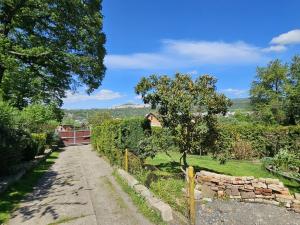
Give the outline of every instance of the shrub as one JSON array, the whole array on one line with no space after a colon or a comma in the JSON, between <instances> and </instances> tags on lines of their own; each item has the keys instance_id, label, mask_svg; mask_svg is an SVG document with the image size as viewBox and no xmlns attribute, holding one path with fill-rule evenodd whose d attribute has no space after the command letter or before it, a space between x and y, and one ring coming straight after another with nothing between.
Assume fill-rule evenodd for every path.
<instances>
[{"instance_id":1,"label":"shrub","mask_svg":"<svg viewBox=\"0 0 300 225\"><path fill-rule=\"evenodd\" d=\"M21 114L23 128L27 130L31 133L36 133L54 131L58 124L57 119L57 114L51 105L49 106L44 105L40 104L34 104L32 105L27 106L29 107L24 108Z\"/></svg>"},{"instance_id":2,"label":"shrub","mask_svg":"<svg viewBox=\"0 0 300 225\"><path fill-rule=\"evenodd\" d=\"M34 141L36 142L37 150L37 155L41 155L44 154L45 148L46 148L47 134L45 133L32 133L31 136L33 140Z\"/></svg>"},{"instance_id":3,"label":"shrub","mask_svg":"<svg viewBox=\"0 0 300 225\"><path fill-rule=\"evenodd\" d=\"M99 126L92 127L92 136L91 138L93 147L101 154L105 156L109 159L112 164L122 165L124 160L123 154L125 149L128 148L130 152L135 153L133 154L138 155L138 146L140 141L144 139L146 135L149 135L150 129L149 121L148 123L143 119L135 119L117 120L109 120L105 121Z\"/></svg>"},{"instance_id":4,"label":"shrub","mask_svg":"<svg viewBox=\"0 0 300 225\"><path fill-rule=\"evenodd\" d=\"M273 157L278 153L280 149L285 148L292 152L297 152L300 148L300 126L270 126L248 123L250 124L221 124L218 128L218 137L217 146L219 152L231 152L238 138L247 142L249 146L248 150L250 151L250 144L252 149L252 155L260 158L265 157Z\"/></svg>"},{"instance_id":5,"label":"shrub","mask_svg":"<svg viewBox=\"0 0 300 225\"><path fill-rule=\"evenodd\" d=\"M241 140L243 139L239 139L233 144L232 153L234 158L239 160L243 160L252 158L253 154L253 151L251 143L249 141Z\"/></svg>"}]
</instances>

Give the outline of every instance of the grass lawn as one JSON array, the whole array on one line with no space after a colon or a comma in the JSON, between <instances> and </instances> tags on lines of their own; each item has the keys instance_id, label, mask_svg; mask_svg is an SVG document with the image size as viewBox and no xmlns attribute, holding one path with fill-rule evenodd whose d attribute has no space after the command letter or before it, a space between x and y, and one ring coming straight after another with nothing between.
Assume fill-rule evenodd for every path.
<instances>
[{"instance_id":1,"label":"grass lawn","mask_svg":"<svg viewBox=\"0 0 300 225\"><path fill-rule=\"evenodd\" d=\"M0 224L7 222L9 218L12 211L18 206L19 202L23 199L26 194L32 192L34 186L42 175L45 173L58 157L59 153L60 152L54 152L44 161L40 162L40 163L37 167L30 171L22 178L17 182L10 187L10 188L0 195Z\"/></svg>"},{"instance_id":2,"label":"grass lawn","mask_svg":"<svg viewBox=\"0 0 300 225\"><path fill-rule=\"evenodd\" d=\"M225 165L221 165L218 161L213 159L209 156L205 156L189 155L187 158L188 164L194 166L195 171L206 170L213 172L225 174L235 176L248 176L261 177L278 178L289 188L292 193L296 192L300 193L300 184L295 181L291 181L281 177L277 177L271 174L262 168L261 163L257 162L248 161L232 160L228 160ZM156 155L153 159L149 158L146 161L147 164L154 165L162 171L166 171L172 173L181 173L179 161L180 154L176 152L170 153L172 159L164 153L160 153Z\"/></svg>"}]
</instances>

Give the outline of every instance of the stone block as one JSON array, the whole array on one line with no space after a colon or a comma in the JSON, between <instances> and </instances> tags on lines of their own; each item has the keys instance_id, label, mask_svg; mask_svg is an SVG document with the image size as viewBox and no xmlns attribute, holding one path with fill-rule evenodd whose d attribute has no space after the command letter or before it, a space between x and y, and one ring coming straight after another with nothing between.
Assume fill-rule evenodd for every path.
<instances>
[{"instance_id":1,"label":"stone block","mask_svg":"<svg viewBox=\"0 0 300 225\"><path fill-rule=\"evenodd\" d=\"M148 188L147 189L144 185L138 184L134 186L134 190L138 193L142 195L143 197L147 198L151 196L152 196L152 195Z\"/></svg>"},{"instance_id":2,"label":"stone block","mask_svg":"<svg viewBox=\"0 0 300 225\"><path fill-rule=\"evenodd\" d=\"M279 179L276 179L266 178L266 183L269 184L279 184L280 183Z\"/></svg>"},{"instance_id":3,"label":"stone block","mask_svg":"<svg viewBox=\"0 0 300 225\"><path fill-rule=\"evenodd\" d=\"M254 190L254 187L251 185L245 184L244 187L245 189L250 190Z\"/></svg>"},{"instance_id":4,"label":"stone block","mask_svg":"<svg viewBox=\"0 0 300 225\"><path fill-rule=\"evenodd\" d=\"M252 183L252 186L255 188L267 188L267 185L265 183L261 182L256 182Z\"/></svg>"},{"instance_id":5,"label":"stone block","mask_svg":"<svg viewBox=\"0 0 300 225\"><path fill-rule=\"evenodd\" d=\"M268 184L268 188L274 191L274 192L281 193L283 190L283 188L276 184L275 184L271 183L273 184Z\"/></svg>"},{"instance_id":6,"label":"stone block","mask_svg":"<svg viewBox=\"0 0 300 225\"><path fill-rule=\"evenodd\" d=\"M131 188L132 188L137 184L139 183L135 178L125 171L121 169L118 169L118 172L121 177L126 181Z\"/></svg>"},{"instance_id":7,"label":"stone block","mask_svg":"<svg viewBox=\"0 0 300 225\"><path fill-rule=\"evenodd\" d=\"M202 187L201 191L203 196L204 197L213 198L216 194L216 192L212 190L210 186L206 185L203 184Z\"/></svg>"},{"instance_id":8,"label":"stone block","mask_svg":"<svg viewBox=\"0 0 300 225\"><path fill-rule=\"evenodd\" d=\"M255 193L253 192L240 192L242 198L245 199L251 199L255 198Z\"/></svg>"},{"instance_id":9,"label":"stone block","mask_svg":"<svg viewBox=\"0 0 300 225\"><path fill-rule=\"evenodd\" d=\"M230 190L231 192L231 196L240 196L240 193L237 187L232 186Z\"/></svg>"},{"instance_id":10,"label":"stone block","mask_svg":"<svg viewBox=\"0 0 300 225\"><path fill-rule=\"evenodd\" d=\"M294 198L292 196L286 195L277 194L275 195L276 197L276 201L283 203L291 203Z\"/></svg>"},{"instance_id":11,"label":"stone block","mask_svg":"<svg viewBox=\"0 0 300 225\"><path fill-rule=\"evenodd\" d=\"M173 216L171 207L167 204L159 200L157 201L148 201L151 207L159 211L163 220L164 221L168 222L173 220Z\"/></svg>"},{"instance_id":12,"label":"stone block","mask_svg":"<svg viewBox=\"0 0 300 225\"><path fill-rule=\"evenodd\" d=\"M300 200L300 193L295 193L294 195L296 200Z\"/></svg>"}]
</instances>

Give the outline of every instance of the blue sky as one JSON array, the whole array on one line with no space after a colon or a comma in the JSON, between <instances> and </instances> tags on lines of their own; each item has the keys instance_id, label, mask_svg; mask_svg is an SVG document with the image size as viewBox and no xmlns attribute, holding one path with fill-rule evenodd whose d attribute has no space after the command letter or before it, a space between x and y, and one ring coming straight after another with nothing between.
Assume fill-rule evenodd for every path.
<instances>
[{"instance_id":1,"label":"blue sky","mask_svg":"<svg viewBox=\"0 0 300 225\"><path fill-rule=\"evenodd\" d=\"M278 58L286 62L290 60L293 55L300 54L300 0L213 0L208 1L200 0L125 0L104 0L103 4L104 24L104 31L107 37L105 65L107 66L107 71L101 87L89 96L85 94L84 88L80 88L74 95L69 94L65 101L63 108L106 108L129 102L141 103L140 98L134 94L134 87L141 77L156 74L173 76L176 72L189 73L194 77L204 74L214 75L218 80L217 86L219 92L224 92L229 98L247 97L250 86L255 76L256 67L266 65L270 60Z\"/></svg>"}]
</instances>

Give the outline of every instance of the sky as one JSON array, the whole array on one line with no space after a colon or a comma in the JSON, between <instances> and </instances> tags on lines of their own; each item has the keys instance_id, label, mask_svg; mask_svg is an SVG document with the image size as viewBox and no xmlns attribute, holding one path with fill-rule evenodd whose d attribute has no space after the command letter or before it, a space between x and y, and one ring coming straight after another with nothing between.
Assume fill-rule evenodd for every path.
<instances>
[{"instance_id":1,"label":"sky","mask_svg":"<svg viewBox=\"0 0 300 225\"><path fill-rule=\"evenodd\" d=\"M104 0L102 12L104 16L103 25L103 30L107 38L105 63L107 70L101 86L90 95L85 94L84 86L74 94L68 93L64 103L63 108L73 109L108 108L129 102L138 104L142 103L141 98L134 93L134 88L141 78L153 74L174 76L176 72L188 73L194 78L207 73L217 78L217 91L224 94L230 98L237 98L248 97L251 83L255 78L257 66L266 66L268 62L277 58L288 63L295 54L300 54L300 0L294 0L205 0L108 0Z\"/></svg>"}]
</instances>

